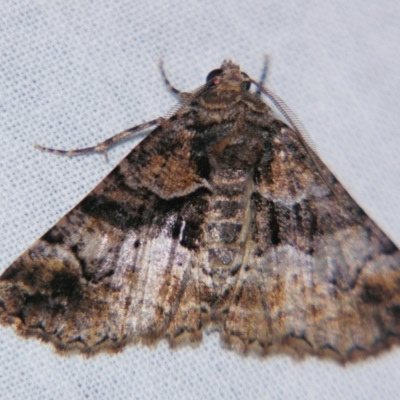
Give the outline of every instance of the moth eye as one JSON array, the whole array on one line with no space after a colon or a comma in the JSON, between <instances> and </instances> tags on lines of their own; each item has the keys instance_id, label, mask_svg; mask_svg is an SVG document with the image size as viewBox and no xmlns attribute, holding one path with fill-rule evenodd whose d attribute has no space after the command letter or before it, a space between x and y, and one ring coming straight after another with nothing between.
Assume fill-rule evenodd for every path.
<instances>
[{"instance_id":1,"label":"moth eye","mask_svg":"<svg viewBox=\"0 0 400 400\"><path fill-rule=\"evenodd\" d=\"M241 74L245 79L244 83L245 81L245 89L248 91L250 88L251 84L249 76L246 73L242 72L241 73Z\"/></svg>"},{"instance_id":2,"label":"moth eye","mask_svg":"<svg viewBox=\"0 0 400 400\"><path fill-rule=\"evenodd\" d=\"M222 74L222 69L216 69L212 71L207 75L206 80L207 83L213 79L214 78Z\"/></svg>"}]
</instances>

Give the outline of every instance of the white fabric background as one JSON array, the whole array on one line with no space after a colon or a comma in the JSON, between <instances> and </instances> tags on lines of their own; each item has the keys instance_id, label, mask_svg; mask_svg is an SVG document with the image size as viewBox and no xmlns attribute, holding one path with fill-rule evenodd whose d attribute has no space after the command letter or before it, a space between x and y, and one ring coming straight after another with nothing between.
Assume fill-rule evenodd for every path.
<instances>
[{"instance_id":1,"label":"white fabric background","mask_svg":"<svg viewBox=\"0 0 400 400\"><path fill-rule=\"evenodd\" d=\"M108 165L100 154L71 159L41 153L33 148L34 143L68 149L92 145L124 129L165 114L176 102L163 85L157 66L159 57L163 56L169 77L178 88L189 92L203 83L207 73L228 57L239 63L246 72L257 79L262 67L264 54L269 54L271 62L268 85L286 101L304 124L324 160L374 220L400 245L400 137L398 130L400 123L400 4L398 0L374 1L281 1L277 0L217 1L129 1L31 1L1 0L0 22L0 265L1 271L90 191L134 145L134 140L110 150ZM0 397L5 398L97 398L255 398L394 399L400 395L400 350L396 349L379 357L346 367L312 358L299 363L286 356L268 358L242 357L221 348L217 334L206 336L200 347L171 351L164 342L155 348L129 347L117 355L103 354L87 360L79 356L61 357L49 346L34 340L20 339L10 328L0 328Z\"/></svg>"}]
</instances>

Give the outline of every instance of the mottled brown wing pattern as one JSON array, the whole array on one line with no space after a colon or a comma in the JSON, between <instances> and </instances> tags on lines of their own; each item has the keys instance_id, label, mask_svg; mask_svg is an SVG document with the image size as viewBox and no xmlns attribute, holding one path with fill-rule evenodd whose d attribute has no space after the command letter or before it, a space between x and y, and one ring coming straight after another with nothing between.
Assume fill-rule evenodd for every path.
<instances>
[{"instance_id":1,"label":"mottled brown wing pattern","mask_svg":"<svg viewBox=\"0 0 400 400\"><path fill-rule=\"evenodd\" d=\"M171 318L178 310L180 334L185 332L199 340L200 336L200 301L192 301L192 292L198 294L198 281L193 281L193 250L198 248L200 222L207 209L209 191L201 187L201 178L190 174L189 159L176 161L173 157L180 157L191 137L177 137L175 127L159 127L148 137L92 192L6 270L0 278L1 322L13 324L21 334L37 336L52 342L61 350L78 350L90 354L104 348L118 348L131 341L153 342L167 334ZM164 199L173 191L190 193L183 197ZM169 135L174 135L175 149L164 145ZM185 173L185 183L179 176Z\"/></svg>"},{"instance_id":2,"label":"mottled brown wing pattern","mask_svg":"<svg viewBox=\"0 0 400 400\"><path fill-rule=\"evenodd\" d=\"M313 162L293 131L278 120L271 124L270 146L272 153L265 152L259 164L252 204L255 210L248 270L242 272L236 298L228 314L223 335L224 341L244 351L254 348L263 354L285 351L301 356L308 353L331 357L343 362L375 354L399 340L400 330L400 252L390 240L357 205L318 158Z\"/></svg>"},{"instance_id":3,"label":"mottled brown wing pattern","mask_svg":"<svg viewBox=\"0 0 400 400\"><path fill-rule=\"evenodd\" d=\"M92 354L104 349L119 349L129 342L151 344L165 337L172 347L182 342L199 343L203 330L220 330L223 343L243 353L254 351L262 355L285 352L300 356L308 354L331 357L343 362L376 353L398 341L400 334L400 254L398 249L357 205L317 157L303 146L297 133L273 117L269 108L258 96L249 92L250 79L229 61L211 73L207 85L185 97L182 107L169 119L152 122L160 125L127 156L102 183L7 269L0 278L0 322L13 325L22 335L39 337L54 344L58 349Z\"/></svg>"}]
</instances>

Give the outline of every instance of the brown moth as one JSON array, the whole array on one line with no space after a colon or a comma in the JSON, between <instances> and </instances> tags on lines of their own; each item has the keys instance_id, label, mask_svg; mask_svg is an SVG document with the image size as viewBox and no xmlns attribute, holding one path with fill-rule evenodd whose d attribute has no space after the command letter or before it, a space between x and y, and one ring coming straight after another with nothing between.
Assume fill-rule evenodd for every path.
<instances>
[{"instance_id":1,"label":"brown moth","mask_svg":"<svg viewBox=\"0 0 400 400\"><path fill-rule=\"evenodd\" d=\"M103 350L118 350L129 343L151 344L165 338L173 347L180 343L199 343L203 331L218 330L223 344L242 353L255 352L264 355L285 352L298 356L313 354L345 362L378 353L400 340L400 251L351 198L302 137L295 123L291 128L275 118L270 108L260 98L259 91L268 95L292 122L292 118L279 98L246 75L232 61L224 61L221 67L208 75L206 84L192 93L180 93L169 85L182 99L181 105L170 117L157 119L124 132L95 147L68 152L49 149L43 150L72 155L96 151L105 152L112 144L145 129L156 127L94 190L5 270L0 279L0 323L12 325L23 336L34 336L51 343L59 350L93 354ZM258 87L258 93L249 92L251 82Z\"/></svg>"}]
</instances>

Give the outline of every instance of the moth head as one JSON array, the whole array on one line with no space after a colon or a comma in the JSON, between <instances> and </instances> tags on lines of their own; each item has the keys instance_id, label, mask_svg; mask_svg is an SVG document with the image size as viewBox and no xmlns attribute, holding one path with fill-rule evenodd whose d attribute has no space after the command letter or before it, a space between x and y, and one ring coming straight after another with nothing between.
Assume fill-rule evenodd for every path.
<instances>
[{"instance_id":1,"label":"moth head","mask_svg":"<svg viewBox=\"0 0 400 400\"><path fill-rule=\"evenodd\" d=\"M251 81L249 77L246 73L240 71L240 67L229 60L225 60L221 66L221 68L212 70L206 77L206 83L212 86L217 86L224 82L232 82L243 85L246 90L249 91L251 85Z\"/></svg>"}]
</instances>

